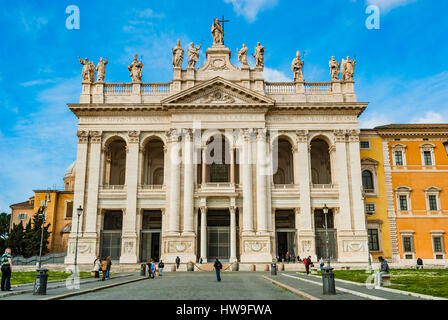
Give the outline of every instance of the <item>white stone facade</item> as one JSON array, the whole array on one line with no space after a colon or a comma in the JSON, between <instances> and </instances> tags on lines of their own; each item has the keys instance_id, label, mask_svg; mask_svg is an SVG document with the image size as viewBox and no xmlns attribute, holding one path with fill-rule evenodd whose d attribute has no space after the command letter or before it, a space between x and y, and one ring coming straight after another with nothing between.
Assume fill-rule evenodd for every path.
<instances>
[{"instance_id":1,"label":"white stone facade","mask_svg":"<svg viewBox=\"0 0 448 320\"><path fill-rule=\"evenodd\" d=\"M202 67L183 70L175 66L172 83L147 84L138 82L118 84L84 82L79 104L69 104L70 109L79 119L74 208L84 207L80 222L78 263L92 263L97 255L103 255L102 247L106 245L105 218L112 212L122 212L122 221L117 224L120 244L110 244L118 253L120 263L137 263L148 258L142 250L149 250L166 262L173 262L178 255L182 262L215 259L209 251L220 250L220 259L245 263L270 262L279 254L279 244L287 246L289 252L317 260L315 214L326 205L333 212L338 262L367 262L368 248L361 188L362 184L360 163L358 118L368 104L357 102L353 81L334 80L327 83L266 83L263 78L263 68L236 67L230 63L230 50L223 45L216 44L207 50L207 61ZM225 167L202 163L209 157L207 144L213 133L223 135L229 155ZM161 223L159 236L149 236L160 249L143 245L145 217L154 225L149 212L160 212ZM275 177L276 143L280 138L286 147L289 142L292 164L280 155L278 163L287 168ZM324 158L312 159L312 141L328 146L329 165L325 167ZM74 263L76 228L71 228L66 263ZM293 222L279 233L280 215ZM163 144L163 153L150 159L152 150L161 150L156 143ZM224 238L211 248L212 238L221 232ZM319 162L327 177L320 183ZM114 171L120 184L112 184L110 176ZM150 167L155 163L163 164L161 171ZM228 180L217 182L209 180L227 176ZM123 146L124 157L119 155ZM217 231L210 237L211 230Z\"/></svg>"}]
</instances>

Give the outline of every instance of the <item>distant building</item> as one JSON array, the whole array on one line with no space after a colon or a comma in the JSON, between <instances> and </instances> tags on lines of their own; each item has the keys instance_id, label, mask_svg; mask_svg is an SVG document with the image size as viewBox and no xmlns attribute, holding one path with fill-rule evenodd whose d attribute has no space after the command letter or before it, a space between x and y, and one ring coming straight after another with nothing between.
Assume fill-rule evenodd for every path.
<instances>
[{"instance_id":1,"label":"distant building","mask_svg":"<svg viewBox=\"0 0 448 320\"><path fill-rule=\"evenodd\" d=\"M28 201L26 201L19 203L13 204L9 207L11 208L10 223L10 224L9 230L10 232L14 225L18 225L21 221L24 227L32 218L34 211L34 197L30 197Z\"/></svg>"}]
</instances>

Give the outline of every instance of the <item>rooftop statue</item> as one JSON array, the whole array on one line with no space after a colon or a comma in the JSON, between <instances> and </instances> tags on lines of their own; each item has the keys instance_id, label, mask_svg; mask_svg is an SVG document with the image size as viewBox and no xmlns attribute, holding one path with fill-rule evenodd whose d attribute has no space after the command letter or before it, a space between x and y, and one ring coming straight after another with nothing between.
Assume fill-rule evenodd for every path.
<instances>
[{"instance_id":1,"label":"rooftop statue","mask_svg":"<svg viewBox=\"0 0 448 320\"><path fill-rule=\"evenodd\" d=\"M341 70L342 76L342 80L347 81L353 81L354 71L355 73L356 60L350 60L350 58L351 57L347 56L347 60L342 59L342 65Z\"/></svg>"},{"instance_id":2,"label":"rooftop statue","mask_svg":"<svg viewBox=\"0 0 448 320\"><path fill-rule=\"evenodd\" d=\"M333 80L337 80L339 79L340 67L341 63L338 63L338 61L336 61L334 56L333 55L331 59L329 62L330 72L332 81Z\"/></svg>"},{"instance_id":3,"label":"rooftop statue","mask_svg":"<svg viewBox=\"0 0 448 320\"><path fill-rule=\"evenodd\" d=\"M142 58L141 61L138 61L138 55L136 54L132 63L128 67L128 69L130 72L131 77L133 82L141 82L142 80L142 71L143 67Z\"/></svg>"},{"instance_id":4,"label":"rooftop statue","mask_svg":"<svg viewBox=\"0 0 448 320\"><path fill-rule=\"evenodd\" d=\"M180 40L177 40L177 42L176 46L172 49L173 57L173 67L176 68L181 68L182 66L183 58L184 54L184 50L180 44Z\"/></svg>"},{"instance_id":5,"label":"rooftop statue","mask_svg":"<svg viewBox=\"0 0 448 320\"><path fill-rule=\"evenodd\" d=\"M264 58L265 50L264 46L262 46L261 47L260 42L258 42L256 47L255 48L255 52L253 56L255 59L255 67L258 68L264 68Z\"/></svg>"},{"instance_id":6,"label":"rooftop statue","mask_svg":"<svg viewBox=\"0 0 448 320\"><path fill-rule=\"evenodd\" d=\"M243 68L245 67L249 67L248 61L247 58L248 49L244 43L240 51L237 47L238 59L241 63Z\"/></svg>"},{"instance_id":7,"label":"rooftop statue","mask_svg":"<svg viewBox=\"0 0 448 320\"><path fill-rule=\"evenodd\" d=\"M88 58L86 58L83 60L78 56L79 61L83 66L82 72L83 82L88 82L92 83L95 81L96 71L94 63L88 60Z\"/></svg>"},{"instance_id":8,"label":"rooftop statue","mask_svg":"<svg viewBox=\"0 0 448 320\"><path fill-rule=\"evenodd\" d=\"M302 70L305 62L304 60L302 61L300 57L300 51L297 51L296 57L293 60L291 66L291 68L294 73L294 81L297 82L304 81L303 73Z\"/></svg>"},{"instance_id":9,"label":"rooftop statue","mask_svg":"<svg viewBox=\"0 0 448 320\"><path fill-rule=\"evenodd\" d=\"M97 82L104 82L105 76L105 67L108 63L108 59L107 58L105 62L101 56L99 63L97 65L96 69L98 73L97 78Z\"/></svg>"},{"instance_id":10,"label":"rooftop statue","mask_svg":"<svg viewBox=\"0 0 448 320\"><path fill-rule=\"evenodd\" d=\"M199 47L195 47L194 43L192 43L191 42L190 47L187 52L189 57L188 66L188 68L195 68L195 66L199 59L199 52L202 47L202 43Z\"/></svg>"},{"instance_id":11,"label":"rooftop statue","mask_svg":"<svg viewBox=\"0 0 448 320\"><path fill-rule=\"evenodd\" d=\"M213 46L214 45L223 45L224 43L224 32L223 28L219 22L219 20L218 19L214 19L211 31L214 42Z\"/></svg>"}]
</instances>

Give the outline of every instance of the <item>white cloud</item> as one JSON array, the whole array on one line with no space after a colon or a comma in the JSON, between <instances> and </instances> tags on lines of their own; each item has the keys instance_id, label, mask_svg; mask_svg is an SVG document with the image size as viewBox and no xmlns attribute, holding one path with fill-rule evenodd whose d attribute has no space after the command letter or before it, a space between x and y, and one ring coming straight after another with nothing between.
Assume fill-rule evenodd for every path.
<instances>
[{"instance_id":1,"label":"white cloud","mask_svg":"<svg viewBox=\"0 0 448 320\"><path fill-rule=\"evenodd\" d=\"M375 112L368 112L362 116L359 122L359 127L365 129L369 129L373 128L377 126L386 125L392 123L391 119L387 116L383 114Z\"/></svg>"},{"instance_id":2,"label":"white cloud","mask_svg":"<svg viewBox=\"0 0 448 320\"><path fill-rule=\"evenodd\" d=\"M20 85L24 87L28 87L38 85L42 85L46 84L53 83L57 80L54 79L36 79L38 80L33 80L21 83Z\"/></svg>"},{"instance_id":3,"label":"white cloud","mask_svg":"<svg viewBox=\"0 0 448 320\"><path fill-rule=\"evenodd\" d=\"M367 4L372 5L376 5L386 12L390 11L392 9L400 6L404 6L410 3L416 2L418 0L367 0Z\"/></svg>"},{"instance_id":4,"label":"white cloud","mask_svg":"<svg viewBox=\"0 0 448 320\"><path fill-rule=\"evenodd\" d=\"M277 70L265 67L263 72L263 76L265 80L265 81L272 82L289 82L293 80L282 72Z\"/></svg>"},{"instance_id":5,"label":"white cloud","mask_svg":"<svg viewBox=\"0 0 448 320\"><path fill-rule=\"evenodd\" d=\"M426 123L433 123L437 124L444 123L448 122L448 120L442 116L442 114L432 111L428 111L427 113L422 116L418 116L413 118L410 122L423 124Z\"/></svg>"},{"instance_id":6,"label":"white cloud","mask_svg":"<svg viewBox=\"0 0 448 320\"><path fill-rule=\"evenodd\" d=\"M278 2L278 0L224 0L225 3L232 3L235 12L239 15L243 15L246 19L246 20L250 22L254 22L257 18L258 13L267 9L274 7Z\"/></svg>"},{"instance_id":7,"label":"white cloud","mask_svg":"<svg viewBox=\"0 0 448 320\"><path fill-rule=\"evenodd\" d=\"M137 13L140 18L164 18L164 14L157 13L153 10L149 8L147 8L147 9L139 11Z\"/></svg>"}]
</instances>

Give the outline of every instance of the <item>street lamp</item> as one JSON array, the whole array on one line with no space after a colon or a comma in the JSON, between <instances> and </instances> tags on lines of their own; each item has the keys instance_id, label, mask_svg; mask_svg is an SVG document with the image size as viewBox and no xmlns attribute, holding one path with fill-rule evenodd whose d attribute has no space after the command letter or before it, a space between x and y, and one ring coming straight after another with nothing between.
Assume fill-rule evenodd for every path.
<instances>
[{"instance_id":1,"label":"street lamp","mask_svg":"<svg viewBox=\"0 0 448 320\"><path fill-rule=\"evenodd\" d=\"M40 247L39 260L35 282L34 286L34 290L33 295L46 295L46 291L47 285L48 273L47 275L48 270L42 267L42 256L43 244L44 228L46 216L46 212L48 205L51 201L51 195L49 189L46 194L44 199L43 204L39 209L38 214L38 218L43 220L42 221L41 236Z\"/></svg>"},{"instance_id":2,"label":"street lamp","mask_svg":"<svg viewBox=\"0 0 448 320\"><path fill-rule=\"evenodd\" d=\"M334 273L332 272L333 268L332 269L330 264L329 243L328 224L328 220L327 216L329 211L329 209L326 204L325 204L323 208L323 213L325 217L325 221L326 243L327 266L324 268L324 272L322 276L323 284L323 294L328 295L336 295L335 286Z\"/></svg>"},{"instance_id":3,"label":"street lamp","mask_svg":"<svg viewBox=\"0 0 448 320\"><path fill-rule=\"evenodd\" d=\"M77 226L76 241L75 250L74 267L74 275L77 276L77 258L78 246L78 242L79 224L80 218L83 212L83 209L81 204L77 210Z\"/></svg>"}]
</instances>

